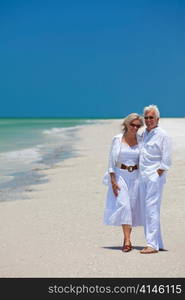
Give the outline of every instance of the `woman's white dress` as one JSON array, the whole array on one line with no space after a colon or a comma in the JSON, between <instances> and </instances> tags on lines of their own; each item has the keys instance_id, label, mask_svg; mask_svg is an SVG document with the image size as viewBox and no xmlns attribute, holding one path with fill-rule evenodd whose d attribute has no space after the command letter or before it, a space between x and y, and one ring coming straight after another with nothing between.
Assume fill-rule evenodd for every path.
<instances>
[{"instance_id":1,"label":"woman's white dress","mask_svg":"<svg viewBox=\"0 0 185 300\"><path fill-rule=\"evenodd\" d=\"M116 181L120 188L117 198L114 194L112 189L112 185L109 178L110 176L108 172L106 175L108 187L104 215L104 224L109 225L117 225L128 224L132 226L142 226L141 208L139 194L139 173L138 169L131 172L125 169L118 168L115 163L114 172L116 176ZM138 144L130 147L127 143L120 142L120 147L119 152L117 156L117 162L122 163L128 166L133 166L139 163L139 148Z\"/></svg>"}]
</instances>

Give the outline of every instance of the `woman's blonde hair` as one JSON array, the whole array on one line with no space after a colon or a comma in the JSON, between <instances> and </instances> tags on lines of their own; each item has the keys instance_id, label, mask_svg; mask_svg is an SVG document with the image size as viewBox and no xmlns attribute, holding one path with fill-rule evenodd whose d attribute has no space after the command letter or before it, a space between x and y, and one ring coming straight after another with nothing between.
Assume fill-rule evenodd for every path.
<instances>
[{"instance_id":1,"label":"woman's blonde hair","mask_svg":"<svg viewBox=\"0 0 185 300\"><path fill-rule=\"evenodd\" d=\"M126 134L128 126L132 121L137 119L138 120L139 120L142 127L144 125L143 118L143 117L136 113L132 113L130 114L124 118L122 124L121 123L121 128L124 134Z\"/></svg>"}]
</instances>

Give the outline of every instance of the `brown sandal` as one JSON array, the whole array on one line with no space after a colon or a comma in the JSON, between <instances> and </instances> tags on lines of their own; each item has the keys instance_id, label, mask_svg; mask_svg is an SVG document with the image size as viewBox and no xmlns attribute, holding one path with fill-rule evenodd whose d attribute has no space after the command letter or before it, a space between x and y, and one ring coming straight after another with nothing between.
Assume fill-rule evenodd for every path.
<instances>
[{"instance_id":1,"label":"brown sandal","mask_svg":"<svg viewBox=\"0 0 185 300\"><path fill-rule=\"evenodd\" d=\"M159 252L155 249L149 246L148 246L144 248L139 252L142 254L149 254L155 253Z\"/></svg>"},{"instance_id":2,"label":"brown sandal","mask_svg":"<svg viewBox=\"0 0 185 300\"><path fill-rule=\"evenodd\" d=\"M128 252L132 250L132 244L131 243L128 245L123 244L125 245L123 245L122 250L124 252Z\"/></svg>"}]
</instances>

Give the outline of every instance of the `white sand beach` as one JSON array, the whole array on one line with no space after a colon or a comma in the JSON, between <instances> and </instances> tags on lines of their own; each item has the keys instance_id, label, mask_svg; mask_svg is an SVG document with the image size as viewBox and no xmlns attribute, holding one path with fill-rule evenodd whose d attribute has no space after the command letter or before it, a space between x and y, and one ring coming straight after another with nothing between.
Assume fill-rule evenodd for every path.
<instances>
[{"instance_id":1,"label":"white sand beach","mask_svg":"<svg viewBox=\"0 0 185 300\"><path fill-rule=\"evenodd\" d=\"M77 133L79 137L74 146L79 156L64 160L53 169L41 171L47 175L49 182L44 184L31 186L27 192L28 199L0 203L0 277L130 277L185 277L185 211L184 207L185 189L185 119L161 119L160 124L169 134L172 138L173 144L173 164L168 174L163 197L161 211L161 222L166 251L161 251L157 254L141 255L139 251L146 245L142 227L134 228L132 236L133 251L126 253L121 252L122 240L122 228L103 225L103 214L107 187L102 184L103 175L107 167L108 154L112 137L120 131L121 120L100 120L97 124L84 126Z\"/></svg>"}]
</instances>

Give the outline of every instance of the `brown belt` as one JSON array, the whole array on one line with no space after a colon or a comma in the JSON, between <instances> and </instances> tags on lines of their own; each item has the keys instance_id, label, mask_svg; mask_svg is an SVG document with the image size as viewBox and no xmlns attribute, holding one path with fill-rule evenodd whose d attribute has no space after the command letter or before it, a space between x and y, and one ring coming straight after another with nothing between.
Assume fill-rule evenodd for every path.
<instances>
[{"instance_id":1,"label":"brown belt","mask_svg":"<svg viewBox=\"0 0 185 300\"><path fill-rule=\"evenodd\" d=\"M121 169L126 169L130 172L134 171L134 170L138 169L138 165L131 166L127 166L123 164L119 163L117 163L116 166Z\"/></svg>"}]
</instances>

